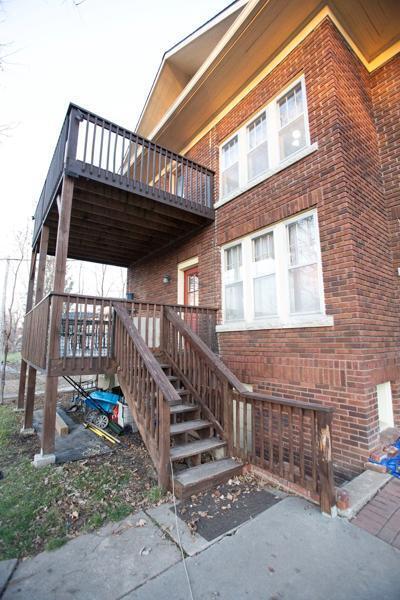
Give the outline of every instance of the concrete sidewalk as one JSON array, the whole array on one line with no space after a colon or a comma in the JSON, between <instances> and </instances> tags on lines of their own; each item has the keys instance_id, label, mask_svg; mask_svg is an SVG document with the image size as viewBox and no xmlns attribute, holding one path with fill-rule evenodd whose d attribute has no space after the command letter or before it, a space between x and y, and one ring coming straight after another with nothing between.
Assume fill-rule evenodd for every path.
<instances>
[{"instance_id":1,"label":"concrete sidewalk","mask_svg":"<svg viewBox=\"0 0 400 600\"><path fill-rule=\"evenodd\" d=\"M198 544L203 550L186 561L195 600L241 600L245 598L256 600L374 600L378 599L395 600L400 599L400 551L342 519L330 519L321 515L317 508L298 498L288 497L214 543ZM57 551L44 553L18 564L3 596L3 600L123 600L189 600L190 593L179 549L145 513L139 513L116 525L109 525L96 533L79 537ZM180 527L183 531L187 526L180 520ZM184 535L184 545L192 543Z\"/></svg>"}]
</instances>

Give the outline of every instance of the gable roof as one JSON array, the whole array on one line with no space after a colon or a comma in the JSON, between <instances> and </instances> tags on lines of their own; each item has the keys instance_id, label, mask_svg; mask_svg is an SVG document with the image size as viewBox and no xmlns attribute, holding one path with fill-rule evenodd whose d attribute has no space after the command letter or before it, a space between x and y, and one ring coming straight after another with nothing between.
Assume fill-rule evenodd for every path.
<instances>
[{"instance_id":1,"label":"gable roof","mask_svg":"<svg viewBox=\"0 0 400 600\"><path fill-rule=\"evenodd\" d=\"M395 0L333 0L259 0L243 0L232 4L166 53L138 124L138 132L174 150L184 152L191 141L242 93L271 65L275 65L326 17L331 19L368 70L371 71L400 51L400 2Z\"/></svg>"}]
</instances>

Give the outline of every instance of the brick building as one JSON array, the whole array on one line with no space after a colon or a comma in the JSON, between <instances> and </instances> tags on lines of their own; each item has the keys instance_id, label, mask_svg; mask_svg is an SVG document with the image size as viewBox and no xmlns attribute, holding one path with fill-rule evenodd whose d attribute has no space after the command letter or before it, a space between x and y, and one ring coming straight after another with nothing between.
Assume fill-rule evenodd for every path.
<instances>
[{"instance_id":1,"label":"brick building","mask_svg":"<svg viewBox=\"0 0 400 600\"><path fill-rule=\"evenodd\" d=\"M347 474L358 473L377 442L381 428L400 424L400 325L398 312L400 253L400 102L400 6L392 2L287 2L237 1L166 53L138 123L138 132L216 171L215 221L177 242L173 239L165 248L131 264L128 275L128 288L138 300L218 306L219 311L218 340L220 357L251 389L279 397L334 406L334 460L337 469Z\"/></svg>"}]
</instances>

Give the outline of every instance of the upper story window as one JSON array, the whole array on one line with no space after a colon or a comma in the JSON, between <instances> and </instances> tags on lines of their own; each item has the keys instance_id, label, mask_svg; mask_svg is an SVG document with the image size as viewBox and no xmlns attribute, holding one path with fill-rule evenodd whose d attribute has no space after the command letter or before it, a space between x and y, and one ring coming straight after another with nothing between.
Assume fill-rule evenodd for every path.
<instances>
[{"instance_id":1,"label":"upper story window","mask_svg":"<svg viewBox=\"0 0 400 600\"><path fill-rule=\"evenodd\" d=\"M302 76L274 99L220 147L220 174L221 178L220 193L220 201L231 198L297 160L314 149L310 142L304 77Z\"/></svg>"},{"instance_id":2,"label":"upper story window","mask_svg":"<svg viewBox=\"0 0 400 600\"><path fill-rule=\"evenodd\" d=\"M237 189L239 185L239 152L238 135L236 135L226 144L222 147L221 160L221 173L222 195L228 195Z\"/></svg>"},{"instance_id":3,"label":"upper story window","mask_svg":"<svg viewBox=\"0 0 400 600\"><path fill-rule=\"evenodd\" d=\"M282 160L294 153L298 151L306 145L306 122L304 110L303 93L303 89L300 81L298 84L278 100L279 114L279 143L280 157Z\"/></svg>"},{"instance_id":4,"label":"upper story window","mask_svg":"<svg viewBox=\"0 0 400 600\"><path fill-rule=\"evenodd\" d=\"M333 323L332 318L325 316L321 258L316 210L312 210L277 224L263 231L254 233L223 247L223 263L222 290L224 326L237 325L241 328L261 328L298 326L313 323L319 325L329 325Z\"/></svg>"}]
</instances>

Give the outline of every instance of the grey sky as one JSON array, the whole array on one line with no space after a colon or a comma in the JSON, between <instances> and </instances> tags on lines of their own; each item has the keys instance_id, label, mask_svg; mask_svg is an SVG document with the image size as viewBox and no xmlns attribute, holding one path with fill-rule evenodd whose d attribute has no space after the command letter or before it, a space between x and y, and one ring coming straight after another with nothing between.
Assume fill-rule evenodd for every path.
<instances>
[{"instance_id":1,"label":"grey sky","mask_svg":"<svg viewBox=\"0 0 400 600\"><path fill-rule=\"evenodd\" d=\"M1 50L8 55L4 71L0 73L0 125L11 124L8 137L2 139L0 145L0 199L1 203L0 238L0 258L12 253L14 229L23 227L33 212L41 190L68 103L73 101L128 128L134 128L164 51L229 4L229 0L88 0L75 7L73 0L1 0L0 42L8 45Z\"/></svg>"}]
</instances>

